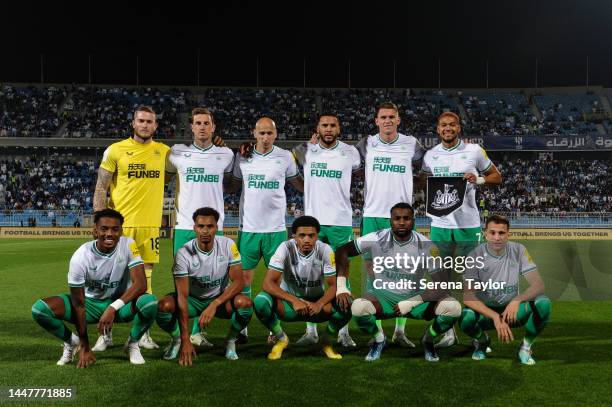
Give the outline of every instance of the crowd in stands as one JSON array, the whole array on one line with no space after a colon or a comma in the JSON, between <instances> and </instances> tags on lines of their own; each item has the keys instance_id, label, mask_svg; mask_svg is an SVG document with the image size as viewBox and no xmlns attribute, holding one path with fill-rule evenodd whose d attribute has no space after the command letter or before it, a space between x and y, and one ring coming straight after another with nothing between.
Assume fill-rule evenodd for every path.
<instances>
[{"instance_id":1,"label":"crowd in stands","mask_svg":"<svg viewBox=\"0 0 612 407\"><path fill-rule=\"evenodd\" d=\"M201 105L209 107L216 115L218 131L224 138L248 138L256 117L267 115L276 120L280 139L304 139L314 130L314 122L319 112L333 112L339 116L345 138L351 140L377 131L373 120L377 104L391 100L400 106L402 121L399 129L406 134L421 135L434 133L436 117L443 111L452 110L461 116L464 133L473 136L567 135L610 132L612 117L605 112L604 99L611 99L612 95L576 94L540 94L529 96L518 91L459 91L392 89L315 89L196 88L174 89L80 86L26 86L0 85L0 136L88 137L120 138L130 131L132 113L137 105L151 105L158 114L157 138L189 138L188 117L192 108Z\"/></svg>"},{"instance_id":2,"label":"crowd in stands","mask_svg":"<svg viewBox=\"0 0 612 407\"><path fill-rule=\"evenodd\" d=\"M16 210L81 210L89 213L92 209L92 200L96 179L95 169L98 163L94 164L94 160L78 161L67 159L52 158L47 160L40 160L35 158L25 159L4 159L0 160L0 208Z\"/></svg>"},{"instance_id":3,"label":"crowd in stands","mask_svg":"<svg viewBox=\"0 0 612 407\"><path fill-rule=\"evenodd\" d=\"M542 159L534 161L506 157L496 163L503 176L503 182L500 186L480 189L479 201L482 197L490 212L519 212L523 213L546 212L560 213L565 212L612 212L612 185L609 181L612 177L612 160L562 160ZM89 213L92 208L92 198L95 185L97 161L91 160L76 160L69 157L52 157L46 160L28 159L3 159L0 163L0 209L19 210L33 209L44 210L81 210ZM354 217L360 217L363 206L363 179L354 178L351 190L351 199ZM294 190L292 186L286 185L288 214L303 213L304 207L303 195ZM230 212L239 212L239 194L225 195L225 211ZM421 190L415 193L414 206L418 215L425 215L425 197ZM176 189L174 181L167 186L166 197L174 197Z\"/></svg>"}]
</instances>

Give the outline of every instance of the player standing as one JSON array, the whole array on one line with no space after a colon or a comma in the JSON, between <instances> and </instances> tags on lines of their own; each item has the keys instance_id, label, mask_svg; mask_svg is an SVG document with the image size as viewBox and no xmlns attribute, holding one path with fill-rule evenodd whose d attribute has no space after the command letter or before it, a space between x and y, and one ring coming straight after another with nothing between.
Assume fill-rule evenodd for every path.
<instances>
[{"instance_id":1,"label":"player standing","mask_svg":"<svg viewBox=\"0 0 612 407\"><path fill-rule=\"evenodd\" d=\"M192 110L191 127L193 134L193 141L192 145L177 144L172 147L166 164L166 172L173 175L177 174L177 196L175 204L177 218L174 231L173 248L173 256L186 243L195 238L192 215L199 207L209 207L215 209L219 214L217 234L223 236L224 208L223 189L224 177L230 178L233 167L234 155L230 148L213 145L213 140L215 125L213 114L206 108L198 107ZM198 324L194 322L190 339L195 346L213 346L200 331Z\"/></svg>"},{"instance_id":2,"label":"player standing","mask_svg":"<svg viewBox=\"0 0 612 407\"><path fill-rule=\"evenodd\" d=\"M459 137L461 130L459 117L455 113L445 112L438 117L437 131L441 142L426 153L423 160L422 176L446 177L453 176L463 177L468 183L462 206L449 215L437 217L429 215L432 219L430 231L430 239L438 245L442 256L465 256L481 241L482 233L479 213L476 203L476 187L482 185L495 185L501 183L501 175L484 150L479 144L466 144ZM436 346L441 347L452 346L456 341L454 330L450 330L440 341Z\"/></svg>"},{"instance_id":3,"label":"player standing","mask_svg":"<svg viewBox=\"0 0 612 407\"><path fill-rule=\"evenodd\" d=\"M145 263L145 271L147 282L147 292L152 293L151 278L154 264L159 263L159 232L162 216L166 157L170 149L165 144L154 141L153 136L157 128L156 114L150 107L140 106L135 111L132 123L133 134L130 138L112 144L105 150L98 172L98 178L94 193L93 206L94 212L107 208L107 192L110 186L110 197L108 207L121 213L125 218L123 230L124 235L133 238ZM93 351L103 351L112 344L112 333L99 337ZM159 348L147 332L141 339L140 346L149 349Z\"/></svg>"}]
</instances>

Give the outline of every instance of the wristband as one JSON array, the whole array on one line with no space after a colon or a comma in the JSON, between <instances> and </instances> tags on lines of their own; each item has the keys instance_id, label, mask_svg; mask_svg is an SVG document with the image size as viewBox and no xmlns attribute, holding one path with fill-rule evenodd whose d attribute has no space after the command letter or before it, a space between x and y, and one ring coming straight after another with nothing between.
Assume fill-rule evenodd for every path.
<instances>
[{"instance_id":1,"label":"wristband","mask_svg":"<svg viewBox=\"0 0 612 407\"><path fill-rule=\"evenodd\" d=\"M352 293L348 289L346 285L346 277L342 276L343 277L337 277L337 279L336 296L340 294L342 294L346 293L350 295Z\"/></svg>"},{"instance_id":2,"label":"wristband","mask_svg":"<svg viewBox=\"0 0 612 407\"><path fill-rule=\"evenodd\" d=\"M119 299L118 299L109 305L109 306L113 308L116 312L117 311L125 305L125 303L123 300Z\"/></svg>"},{"instance_id":3,"label":"wristband","mask_svg":"<svg viewBox=\"0 0 612 407\"><path fill-rule=\"evenodd\" d=\"M476 179L476 184L478 185L482 185L486 183L484 182L486 182L484 177L480 176L479 175Z\"/></svg>"}]
</instances>

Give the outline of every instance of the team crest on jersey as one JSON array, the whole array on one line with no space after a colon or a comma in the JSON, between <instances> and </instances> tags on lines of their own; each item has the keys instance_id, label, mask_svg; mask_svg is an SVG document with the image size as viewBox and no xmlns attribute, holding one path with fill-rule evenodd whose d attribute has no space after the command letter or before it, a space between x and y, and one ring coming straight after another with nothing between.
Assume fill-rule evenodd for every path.
<instances>
[{"instance_id":1,"label":"team crest on jersey","mask_svg":"<svg viewBox=\"0 0 612 407\"><path fill-rule=\"evenodd\" d=\"M217 261L219 262L223 262L227 261L227 258L225 256L221 255L220 255L218 256L217 257Z\"/></svg>"},{"instance_id":2,"label":"team crest on jersey","mask_svg":"<svg viewBox=\"0 0 612 407\"><path fill-rule=\"evenodd\" d=\"M428 177L427 184L427 214L437 217L445 216L450 214L462 206L467 186L466 181L461 177Z\"/></svg>"}]
</instances>

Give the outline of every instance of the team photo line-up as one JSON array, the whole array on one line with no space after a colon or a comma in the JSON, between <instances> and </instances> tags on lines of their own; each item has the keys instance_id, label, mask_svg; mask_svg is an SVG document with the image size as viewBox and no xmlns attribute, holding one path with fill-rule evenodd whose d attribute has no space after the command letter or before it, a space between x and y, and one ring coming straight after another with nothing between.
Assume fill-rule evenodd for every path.
<instances>
[{"instance_id":1,"label":"team photo line-up","mask_svg":"<svg viewBox=\"0 0 612 407\"><path fill-rule=\"evenodd\" d=\"M267 359L280 359L289 342L281 322L306 321L306 331L295 345L317 345L329 359L342 359L332 346L332 334L342 347L356 347L347 327L353 317L361 330L371 336L366 361L379 360L388 341L380 320L395 318L395 327L391 342L403 347L416 347L404 334L407 318L431 321L420 339L426 361L439 362L438 349L456 344L455 323L472 340L474 360L483 360L491 350L488 330L496 330L500 342L514 341L512 327L524 327L525 334L516 354L522 365L536 364L531 351L533 342L550 320L551 302L544 294L544 284L525 246L509 240L509 220L496 214L487 218L483 232L476 202L477 188L502 183L501 175L481 146L460 140L460 118L450 111L440 114L436 128L441 142L426 152L416 138L398 133L400 118L397 105L387 102L379 105L374 119L380 133L362 138L355 146L340 141L340 123L334 114L321 114L313 138L289 151L274 145L277 134L275 122L266 116L257 120L253 132L256 141L243 143L235 155L216 134L213 112L201 107L192 110L191 125L194 143L169 146L152 140L157 127L156 114L150 107L139 106L134 113L132 136L109 146L103 154L93 199L95 240L82 244L71 257L68 274L69 293L37 300L32 307L32 316L38 324L65 343L58 365L70 364L78 353L79 369L95 363L94 352L102 352L113 345L112 327L115 322L133 323L124 349L132 364L146 363L139 348L158 349L149 332L154 323L171 336L162 358L190 366L196 354L195 347L211 347L205 330L214 317L230 320L225 356L230 360L238 359L236 345L249 341L248 328L253 313L269 331L267 342L272 346ZM175 291L160 298L153 295L151 281L153 265L159 262L159 230L161 225L164 185L168 182L177 182L176 215L173 238ZM240 226L237 242L223 236L224 194L240 191ZM352 177L362 177L365 183L361 237L354 239L350 193ZM285 181L304 194L305 215L294 219L289 240L285 223L286 206ZM412 201L415 188L428 191L427 213L431 220L429 238L416 231ZM353 298L349 281L349 258L363 257L365 283L361 298ZM262 257L266 268L260 293L252 295L253 274ZM86 324L97 323L98 338L91 348ZM450 287L462 290L464 307L450 293ZM423 259L406 268L399 263L401 258ZM441 261L435 259L465 260L463 268ZM519 293L519 277L524 276L529 288ZM64 321L74 323L77 333L70 332ZM327 321L326 329L320 334L316 324ZM466 259L476 259L469 267Z\"/></svg>"}]
</instances>

